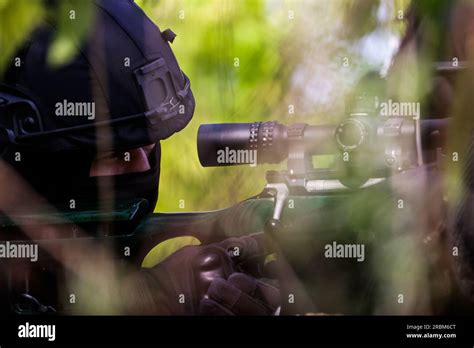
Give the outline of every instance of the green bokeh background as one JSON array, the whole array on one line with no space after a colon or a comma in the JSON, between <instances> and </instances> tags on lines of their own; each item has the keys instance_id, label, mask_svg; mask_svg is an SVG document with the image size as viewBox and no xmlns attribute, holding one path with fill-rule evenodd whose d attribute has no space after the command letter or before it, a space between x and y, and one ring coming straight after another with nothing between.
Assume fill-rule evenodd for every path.
<instances>
[{"instance_id":1,"label":"green bokeh background","mask_svg":"<svg viewBox=\"0 0 474 348\"><path fill-rule=\"evenodd\" d=\"M265 184L265 170L280 168L286 164L253 168L249 166L222 168L202 168L197 157L196 138L199 125L205 123L277 120L285 124L297 122L316 123L334 123L344 116L344 99L359 76L374 67L359 55L353 46L364 36L380 26L399 34L404 28L395 19L379 24L375 18L375 13L380 1L316 1L212 0L152 1L137 1L151 18L163 29L170 27L179 35L172 46L183 69L190 77L197 104L194 118L187 128L163 143L162 175L158 211L188 211L224 208L260 192ZM326 90L326 97L312 98L318 91L308 93L304 86L319 78L319 83L335 86ZM407 1L391 2L394 8L406 9ZM350 66L343 67L343 57L348 57ZM345 22L347 26L336 25Z\"/></svg>"}]
</instances>

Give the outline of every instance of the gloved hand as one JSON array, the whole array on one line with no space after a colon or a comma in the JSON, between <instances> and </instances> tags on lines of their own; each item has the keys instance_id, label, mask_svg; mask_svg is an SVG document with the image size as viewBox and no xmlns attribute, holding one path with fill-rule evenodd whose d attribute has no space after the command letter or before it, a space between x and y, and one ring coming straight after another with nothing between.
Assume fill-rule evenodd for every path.
<instances>
[{"instance_id":1,"label":"gloved hand","mask_svg":"<svg viewBox=\"0 0 474 348\"><path fill-rule=\"evenodd\" d=\"M261 315L273 314L277 306L279 294L277 289L242 273L236 273L242 270L238 265L258 258L261 251L258 246L256 240L250 237L231 238L218 244L213 244L205 246L187 246L177 251L155 267L142 270L140 274L127 281L127 288L125 296L129 301L126 309L127 313L144 314L186 315L199 314L221 315L230 314ZM238 249L238 256L234 253Z\"/></svg>"},{"instance_id":2,"label":"gloved hand","mask_svg":"<svg viewBox=\"0 0 474 348\"><path fill-rule=\"evenodd\" d=\"M206 315L275 315L280 302L280 293L278 289L252 277L242 273L233 273L228 279L218 278L213 281L208 290L207 297L200 302L199 314Z\"/></svg>"}]
</instances>

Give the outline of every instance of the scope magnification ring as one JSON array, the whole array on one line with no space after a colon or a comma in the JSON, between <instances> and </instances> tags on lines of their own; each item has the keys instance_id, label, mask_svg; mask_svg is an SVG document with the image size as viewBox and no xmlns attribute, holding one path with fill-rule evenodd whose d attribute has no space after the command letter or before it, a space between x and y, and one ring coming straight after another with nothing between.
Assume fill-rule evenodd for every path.
<instances>
[{"instance_id":1,"label":"scope magnification ring","mask_svg":"<svg viewBox=\"0 0 474 348\"><path fill-rule=\"evenodd\" d=\"M273 146L274 130L276 122L272 121L267 122L256 122L251 124L250 129L249 145L250 149L254 150L258 150L262 152L262 154L271 151Z\"/></svg>"},{"instance_id":2,"label":"scope magnification ring","mask_svg":"<svg viewBox=\"0 0 474 348\"><path fill-rule=\"evenodd\" d=\"M251 124L250 128L249 147L252 150L258 150L258 137L260 126L262 122L255 122Z\"/></svg>"}]
</instances>

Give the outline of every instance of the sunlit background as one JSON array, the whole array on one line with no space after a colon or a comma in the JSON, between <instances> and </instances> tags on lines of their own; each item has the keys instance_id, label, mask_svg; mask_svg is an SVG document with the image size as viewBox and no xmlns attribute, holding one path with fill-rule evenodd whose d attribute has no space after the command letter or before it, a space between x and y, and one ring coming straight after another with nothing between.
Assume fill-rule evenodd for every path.
<instances>
[{"instance_id":1,"label":"sunlit background","mask_svg":"<svg viewBox=\"0 0 474 348\"><path fill-rule=\"evenodd\" d=\"M139 4L161 29L172 28L178 35L172 46L183 69L190 77L197 104L194 119L186 129L163 143L163 154L159 201L156 211L205 210L227 207L261 191L265 183L265 172L270 166L254 168L247 166L227 168L202 168L197 157L196 136L199 125L204 123L241 122L276 120L284 124L303 122L312 124L335 123L345 116L344 100L360 76L371 70L386 72L404 29L404 21L396 17L397 11L406 9L408 1L297 0L293 1L273 0L148 1L140 0Z\"/></svg>"}]
</instances>

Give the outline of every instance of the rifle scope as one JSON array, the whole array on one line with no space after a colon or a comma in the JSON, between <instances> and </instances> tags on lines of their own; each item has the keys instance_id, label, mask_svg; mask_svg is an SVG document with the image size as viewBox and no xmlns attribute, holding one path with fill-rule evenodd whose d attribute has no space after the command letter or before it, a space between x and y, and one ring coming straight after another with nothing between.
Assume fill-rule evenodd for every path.
<instances>
[{"instance_id":1,"label":"rifle scope","mask_svg":"<svg viewBox=\"0 0 474 348\"><path fill-rule=\"evenodd\" d=\"M388 143L398 142L406 143L415 141L415 121L411 118L403 118L380 117L375 121L367 122L363 119L351 117L344 120L338 125L316 125L297 124L286 126L274 121L266 122L241 123L204 124L199 127L197 139L198 153L201 164L205 167L226 166L251 163L252 159L256 159L256 164L277 164L289 157L290 142L296 141L300 144L300 152L305 155L315 155L334 154L341 151L351 151L369 148L381 149ZM443 134L447 126L447 119L420 120L420 129L422 144L427 143L427 137L437 130Z\"/></svg>"}]
</instances>

